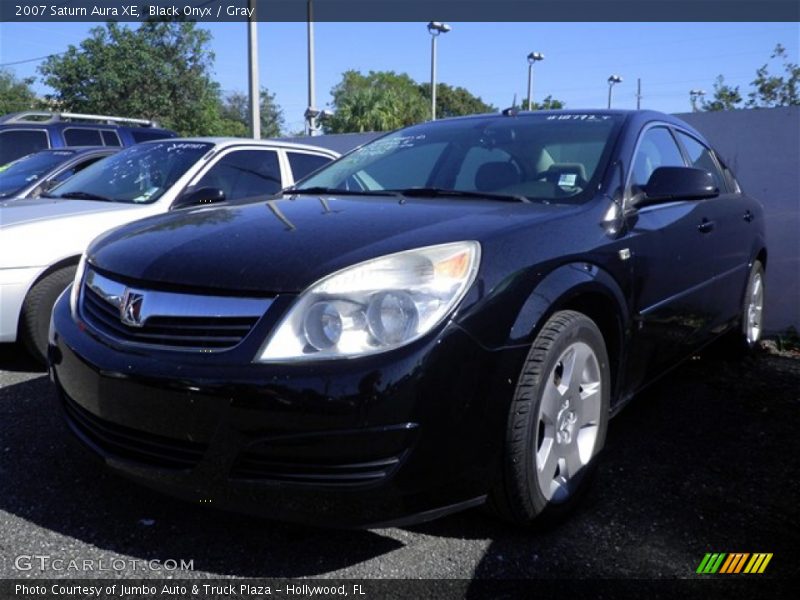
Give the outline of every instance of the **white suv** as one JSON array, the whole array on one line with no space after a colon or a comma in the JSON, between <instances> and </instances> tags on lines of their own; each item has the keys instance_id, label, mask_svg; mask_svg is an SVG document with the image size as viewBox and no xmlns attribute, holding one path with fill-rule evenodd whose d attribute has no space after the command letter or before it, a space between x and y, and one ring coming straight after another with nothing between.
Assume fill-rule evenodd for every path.
<instances>
[{"instance_id":1,"label":"white suv","mask_svg":"<svg viewBox=\"0 0 800 600\"><path fill-rule=\"evenodd\" d=\"M232 138L172 138L135 145L88 167L38 199L10 201L0 205L0 342L12 342L20 338L33 356L41 361L45 360L50 312L56 299L71 282L80 256L91 240L107 230L134 220L180 208L211 202L228 201L274 194L337 157L336 152L317 147L273 141L261 141Z\"/></svg>"}]
</instances>

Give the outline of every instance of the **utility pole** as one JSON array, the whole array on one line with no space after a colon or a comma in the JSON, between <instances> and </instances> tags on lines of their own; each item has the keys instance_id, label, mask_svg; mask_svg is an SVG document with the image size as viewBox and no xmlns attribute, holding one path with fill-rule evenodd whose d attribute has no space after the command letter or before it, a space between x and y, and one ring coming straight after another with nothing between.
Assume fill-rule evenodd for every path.
<instances>
[{"instance_id":1,"label":"utility pole","mask_svg":"<svg viewBox=\"0 0 800 600\"><path fill-rule=\"evenodd\" d=\"M315 105L315 74L314 51L314 34L313 13L312 0L308 0L307 42L308 46L308 108L305 112L307 133L310 137L318 134L317 127L317 120L318 112Z\"/></svg>"},{"instance_id":2,"label":"utility pole","mask_svg":"<svg viewBox=\"0 0 800 600\"><path fill-rule=\"evenodd\" d=\"M260 139L261 135L260 126L260 102L258 64L258 50L256 10L256 0L249 0L250 16L248 22L248 69L249 91L250 127L251 136L255 139Z\"/></svg>"},{"instance_id":3,"label":"utility pole","mask_svg":"<svg viewBox=\"0 0 800 600\"><path fill-rule=\"evenodd\" d=\"M637 103L637 110L640 110L641 106L641 100L642 96L641 91L641 78L637 78L637 91L636 95Z\"/></svg>"}]
</instances>

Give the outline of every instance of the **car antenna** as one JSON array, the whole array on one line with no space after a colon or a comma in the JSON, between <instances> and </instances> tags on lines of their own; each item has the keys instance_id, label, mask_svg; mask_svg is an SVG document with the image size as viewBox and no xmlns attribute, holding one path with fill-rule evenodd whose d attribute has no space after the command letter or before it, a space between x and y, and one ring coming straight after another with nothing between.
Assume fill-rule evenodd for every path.
<instances>
[{"instance_id":1,"label":"car antenna","mask_svg":"<svg viewBox=\"0 0 800 600\"><path fill-rule=\"evenodd\" d=\"M517 116L519 110L517 106L517 95L515 92L513 99L511 107L507 108L502 111L503 116L513 116L511 117Z\"/></svg>"}]
</instances>

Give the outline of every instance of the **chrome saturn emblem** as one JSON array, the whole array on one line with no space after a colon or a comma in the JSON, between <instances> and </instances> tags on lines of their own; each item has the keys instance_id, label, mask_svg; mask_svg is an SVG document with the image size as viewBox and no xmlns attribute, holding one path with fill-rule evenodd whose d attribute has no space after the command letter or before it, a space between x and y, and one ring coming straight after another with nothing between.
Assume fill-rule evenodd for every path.
<instances>
[{"instance_id":1,"label":"chrome saturn emblem","mask_svg":"<svg viewBox=\"0 0 800 600\"><path fill-rule=\"evenodd\" d=\"M120 319L123 324L133 327L142 327L144 324L142 317L142 308L144 297L144 293L126 287L124 292L120 306Z\"/></svg>"}]
</instances>

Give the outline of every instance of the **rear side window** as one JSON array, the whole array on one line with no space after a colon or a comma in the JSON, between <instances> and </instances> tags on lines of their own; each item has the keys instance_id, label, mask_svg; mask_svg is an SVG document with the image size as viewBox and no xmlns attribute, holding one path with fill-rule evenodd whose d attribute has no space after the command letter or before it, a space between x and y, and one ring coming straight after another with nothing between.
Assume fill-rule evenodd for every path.
<instances>
[{"instance_id":1,"label":"rear side window","mask_svg":"<svg viewBox=\"0 0 800 600\"><path fill-rule=\"evenodd\" d=\"M329 163L332 159L328 157L319 155L305 153L291 152L286 152L295 182L298 181L323 166Z\"/></svg>"},{"instance_id":2,"label":"rear side window","mask_svg":"<svg viewBox=\"0 0 800 600\"><path fill-rule=\"evenodd\" d=\"M194 187L198 189L208 187L220 189L225 193L225 198L229 201L252 197L274 194L282 188L280 170L277 152L270 150L240 150L229 153L219 160L198 182Z\"/></svg>"},{"instance_id":3,"label":"rear side window","mask_svg":"<svg viewBox=\"0 0 800 600\"><path fill-rule=\"evenodd\" d=\"M63 133L65 142L67 146L99 146L103 145L100 131L96 129L74 128L66 128Z\"/></svg>"},{"instance_id":4,"label":"rear side window","mask_svg":"<svg viewBox=\"0 0 800 600\"><path fill-rule=\"evenodd\" d=\"M633 170L631 178L631 184L637 192L636 188L643 188L647 183L651 175L657 168L667 166L671 167L686 166L682 155L670 131L663 127L655 127L646 131L642 137L633 160Z\"/></svg>"},{"instance_id":5,"label":"rear side window","mask_svg":"<svg viewBox=\"0 0 800 600\"><path fill-rule=\"evenodd\" d=\"M711 174L717 187L722 191L726 190L725 180L720 170L709 149L704 145L694 138L679 131L678 136L687 152L690 162L690 166L707 171Z\"/></svg>"},{"instance_id":6,"label":"rear side window","mask_svg":"<svg viewBox=\"0 0 800 600\"><path fill-rule=\"evenodd\" d=\"M103 130L101 133L104 145L107 146L120 147L121 143L118 135L115 131L111 131Z\"/></svg>"},{"instance_id":7,"label":"rear side window","mask_svg":"<svg viewBox=\"0 0 800 600\"><path fill-rule=\"evenodd\" d=\"M163 139L171 136L169 133L155 130L131 130L131 134L135 143L139 143L154 140Z\"/></svg>"},{"instance_id":8,"label":"rear side window","mask_svg":"<svg viewBox=\"0 0 800 600\"><path fill-rule=\"evenodd\" d=\"M47 134L44 130L6 130L0 132L0 166L8 163L23 156L45 149L49 148L49 142Z\"/></svg>"}]
</instances>

